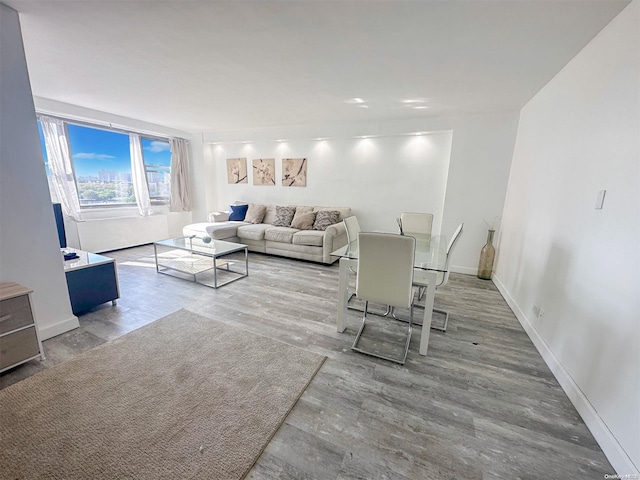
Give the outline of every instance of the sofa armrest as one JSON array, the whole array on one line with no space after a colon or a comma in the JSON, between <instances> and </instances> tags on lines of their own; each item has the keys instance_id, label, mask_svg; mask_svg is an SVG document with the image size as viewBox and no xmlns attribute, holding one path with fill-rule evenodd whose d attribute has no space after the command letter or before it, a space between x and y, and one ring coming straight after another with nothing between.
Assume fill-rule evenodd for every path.
<instances>
[{"instance_id":1,"label":"sofa armrest","mask_svg":"<svg viewBox=\"0 0 640 480\"><path fill-rule=\"evenodd\" d=\"M346 230L345 226L343 222L340 222L329 226L325 231L325 238L329 235L335 237L337 237L343 234L346 234Z\"/></svg>"},{"instance_id":2,"label":"sofa armrest","mask_svg":"<svg viewBox=\"0 0 640 480\"><path fill-rule=\"evenodd\" d=\"M323 240L323 263L330 264L336 261L338 257L332 257L330 253L346 245L347 241L346 229L343 222L339 222L326 228Z\"/></svg>"},{"instance_id":3,"label":"sofa armrest","mask_svg":"<svg viewBox=\"0 0 640 480\"><path fill-rule=\"evenodd\" d=\"M229 219L229 214L231 214L227 211L215 211L217 212L212 212L208 214L208 221L211 222L221 222L228 221Z\"/></svg>"}]
</instances>

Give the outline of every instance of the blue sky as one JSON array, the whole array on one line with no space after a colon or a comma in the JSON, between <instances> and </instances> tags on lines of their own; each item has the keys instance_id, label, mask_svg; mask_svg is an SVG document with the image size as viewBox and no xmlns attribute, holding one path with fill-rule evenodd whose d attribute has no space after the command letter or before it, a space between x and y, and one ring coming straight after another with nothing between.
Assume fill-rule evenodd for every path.
<instances>
[{"instance_id":1,"label":"blue sky","mask_svg":"<svg viewBox=\"0 0 640 480\"><path fill-rule=\"evenodd\" d=\"M98 171L103 170L121 172L131 172L129 145L129 136L123 133L91 128L72 124L68 124L69 140L76 176L97 176ZM142 137L142 142L144 161L148 164L169 166L171 155L168 147L168 143ZM44 140L41 132L40 135L41 144L44 152Z\"/></svg>"}]
</instances>

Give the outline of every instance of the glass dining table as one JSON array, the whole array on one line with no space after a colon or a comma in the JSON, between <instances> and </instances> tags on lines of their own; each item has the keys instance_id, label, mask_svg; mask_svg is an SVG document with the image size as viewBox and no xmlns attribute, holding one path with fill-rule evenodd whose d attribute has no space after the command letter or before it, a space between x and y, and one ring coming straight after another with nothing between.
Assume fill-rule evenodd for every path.
<instances>
[{"instance_id":1,"label":"glass dining table","mask_svg":"<svg viewBox=\"0 0 640 480\"><path fill-rule=\"evenodd\" d=\"M436 284L439 273L444 273L446 266L446 237L441 235L411 234L416 240L414 268L423 270L427 281L423 325L421 330L419 354L423 355L427 354L428 345L432 320ZM338 332L344 332L346 328L347 312L349 296L348 287L348 282L350 267L355 271L357 266L358 254L358 244L357 240L335 251L331 255L339 257L339 289L338 308L336 322ZM382 277L381 282L385 281Z\"/></svg>"}]
</instances>

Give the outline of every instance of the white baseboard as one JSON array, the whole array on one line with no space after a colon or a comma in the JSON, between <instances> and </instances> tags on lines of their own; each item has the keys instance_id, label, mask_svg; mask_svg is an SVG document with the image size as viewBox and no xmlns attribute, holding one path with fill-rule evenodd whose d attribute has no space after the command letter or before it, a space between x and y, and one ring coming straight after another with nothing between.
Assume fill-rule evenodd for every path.
<instances>
[{"instance_id":1,"label":"white baseboard","mask_svg":"<svg viewBox=\"0 0 640 480\"><path fill-rule=\"evenodd\" d=\"M61 334L79 327L79 320L75 315L69 318L53 325L48 326L43 328L38 328L39 337L41 341L43 341Z\"/></svg>"},{"instance_id":2,"label":"white baseboard","mask_svg":"<svg viewBox=\"0 0 640 480\"><path fill-rule=\"evenodd\" d=\"M476 275L477 273L477 269L475 268L464 267L458 266L451 266L450 269L451 272L465 274L472 275Z\"/></svg>"},{"instance_id":3,"label":"white baseboard","mask_svg":"<svg viewBox=\"0 0 640 480\"><path fill-rule=\"evenodd\" d=\"M582 418L618 475L633 474L640 474L639 470L585 395L566 370L527 317L509 293L498 277L494 274L493 281L538 351L547 365Z\"/></svg>"}]
</instances>

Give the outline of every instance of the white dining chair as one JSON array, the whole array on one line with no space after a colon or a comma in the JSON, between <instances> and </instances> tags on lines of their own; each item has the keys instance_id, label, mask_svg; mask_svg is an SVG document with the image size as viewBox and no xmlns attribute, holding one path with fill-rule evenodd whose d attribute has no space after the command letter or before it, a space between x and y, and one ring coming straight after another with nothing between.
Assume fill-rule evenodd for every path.
<instances>
[{"instance_id":1,"label":"white dining chair","mask_svg":"<svg viewBox=\"0 0 640 480\"><path fill-rule=\"evenodd\" d=\"M343 222L346 230L347 238L348 243L350 243L357 240L357 236L361 231L360 225L356 216L351 216L343 219Z\"/></svg>"},{"instance_id":2,"label":"white dining chair","mask_svg":"<svg viewBox=\"0 0 640 480\"><path fill-rule=\"evenodd\" d=\"M359 248L357 269L356 292L357 298L364 301L364 312L361 326L351 349L354 351L401 364L405 363L409 347L413 325L413 283L415 248L415 241L414 237L383 233L359 233L358 238ZM366 326L369 312L368 313L369 302L395 307L408 308L410 313L404 348L404 353L401 359L362 349L358 345Z\"/></svg>"},{"instance_id":3,"label":"white dining chair","mask_svg":"<svg viewBox=\"0 0 640 480\"><path fill-rule=\"evenodd\" d=\"M348 244L357 241L358 237L357 237L361 230L358 220L356 216L351 216L343 219L343 223L345 227L347 238ZM350 291L347 302L349 302L355 295L355 291ZM349 269L352 274L356 274L357 272L356 268L350 266Z\"/></svg>"},{"instance_id":4,"label":"white dining chair","mask_svg":"<svg viewBox=\"0 0 640 480\"><path fill-rule=\"evenodd\" d=\"M460 237L463 231L464 223L463 223L458 226L451 239L447 247L444 272L438 274L436 284L435 286L436 290L446 285L448 281L450 272L450 263L452 252ZM427 274L425 270L415 268L413 285L418 287L418 299L422 298L428 286ZM446 331L449 317L449 312L441 309L434 308L433 311L444 315L444 322L442 327L436 326L432 324L431 328L442 331Z\"/></svg>"},{"instance_id":5,"label":"white dining chair","mask_svg":"<svg viewBox=\"0 0 640 480\"><path fill-rule=\"evenodd\" d=\"M400 223L401 233L406 235L411 233L422 234L431 234L433 219L433 215L428 213L424 213L402 212L400 219Z\"/></svg>"}]
</instances>

